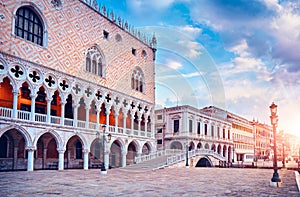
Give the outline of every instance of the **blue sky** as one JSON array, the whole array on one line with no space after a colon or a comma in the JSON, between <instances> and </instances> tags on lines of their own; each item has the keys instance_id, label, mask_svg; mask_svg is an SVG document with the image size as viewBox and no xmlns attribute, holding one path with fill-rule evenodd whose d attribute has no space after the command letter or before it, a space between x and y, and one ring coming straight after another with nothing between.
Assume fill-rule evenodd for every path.
<instances>
[{"instance_id":1,"label":"blue sky","mask_svg":"<svg viewBox=\"0 0 300 197\"><path fill-rule=\"evenodd\" d=\"M111 0L99 0L99 3L142 31L150 36L155 32L157 38L156 81L156 107L169 107L179 105L188 104L198 108L214 105L237 114L250 120L254 118L263 123L270 124L269 107L273 100L278 106L279 128L300 136L300 9L300 1L272 0L153 0L127 0L123 1Z\"/></svg>"}]
</instances>

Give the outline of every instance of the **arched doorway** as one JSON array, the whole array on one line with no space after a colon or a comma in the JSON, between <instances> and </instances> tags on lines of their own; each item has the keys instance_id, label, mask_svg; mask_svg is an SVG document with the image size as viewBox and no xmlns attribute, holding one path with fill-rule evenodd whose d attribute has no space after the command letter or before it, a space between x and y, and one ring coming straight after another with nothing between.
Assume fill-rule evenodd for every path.
<instances>
[{"instance_id":1,"label":"arched doorway","mask_svg":"<svg viewBox=\"0 0 300 197\"><path fill-rule=\"evenodd\" d=\"M121 167L122 165L122 147L121 143L117 140L115 141L111 144L110 153L110 160L109 158L110 163L110 167L114 168L117 167Z\"/></svg>"},{"instance_id":2,"label":"arched doorway","mask_svg":"<svg viewBox=\"0 0 300 197\"><path fill-rule=\"evenodd\" d=\"M175 141L171 143L170 148L171 149L177 149L182 150L183 148L182 144L178 141Z\"/></svg>"},{"instance_id":3,"label":"arched doorway","mask_svg":"<svg viewBox=\"0 0 300 197\"><path fill-rule=\"evenodd\" d=\"M70 168L81 169L83 168L83 145L81 140L78 136L74 136L69 139L67 144L66 149L64 156L65 165L64 165L66 169Z\"/></svg>"},{"instance_id":4,"label":"arched doorway","mask_svg":"<svg viewBox=\"0 0 300 197\"><path fill-rule=\"evenodd\" d=\"M132 142L128 145L128 148L126 160L126 165L129 165L134 163L134 160L137 155L137 146L135 142L134 141Z\"/></svg>"},{"instance_id":5,"label":"arched doorway","mask_svg":"<svg viewBox=\"0 0 300 197\"><path fill-rule=\"evenodd\" d=\"M202 149L203 147L202 143L200 141L197 145L197 149Z\"/></svg>"},{"instance_id":6,"label":"arched doorway","mask_svg":"<svg viewBox=\"0 0 300 197\"><path fill-rule=\"evenodd\" d=\"M197 162L196 167L212 167L212 164L209 159L204 157L205 158L202 158Z\"/></svg>"},{"instance_id":7,"label":"arched doorway","mask_svg":"<svg viewBox=\"0 0 300 197\"><path fill-rule=\"evenodd\" d=\"M219 143L217 150L218 154L221 154L221 145Z\"/></svg>"},{"instance_id":8,"label":"arched doorway","mask_svg":"<svg viewBox=\"0 0 300 197\"><path fill-rule=\"evenodd\" d=\"M27 156L28 156L27 152L25 148L25 139L21 132L15 129L11 129L7 131L0 137L0 171L15 170L26 170L27 168Z\"/></svg>"},{"instance_id":9,"label":"arched doorway","mask_svg":"<svg viewBox=\"0 0 300 197\"><path fill-rule=\"evenodd\" d=\"M58 156L57 145L56 141L54 137L51 133L48 132L44 134L38 139L37 144L36 157L34 161L34 169L58 169Z\"/></svg>"},{"instance_id":10,"label":"arched doorway","mask_svg":"<svg viewBox=\"0 0 300 197\"><path fill-rule=\"evenodd\" d=\"M190 142L189 147L189 151L196 149L195 148L195 146L193 142Z\"/></svg>"},{"instance_id":11,"label":"arched doorway","mask_svg":"<svg viewBox=\"0 0 300 197\"><path fill-rule=\"evenodd\" d=\"M142 155L148 155L150 152L150 145L147 143L145 143L142 148Z\"/></svg>"},{"instance_id":12,"label":"arched doorway","mask_svg":"<svg viewBox=\"0 0 300 197\"><path fill-rule=\"evenodd\" d=\"M103 147L101 139L99 138L100 139L95 139L91 145L89 156L89 167L92 168L100 168L103 160Z\"/></svg>"}]
</instances>

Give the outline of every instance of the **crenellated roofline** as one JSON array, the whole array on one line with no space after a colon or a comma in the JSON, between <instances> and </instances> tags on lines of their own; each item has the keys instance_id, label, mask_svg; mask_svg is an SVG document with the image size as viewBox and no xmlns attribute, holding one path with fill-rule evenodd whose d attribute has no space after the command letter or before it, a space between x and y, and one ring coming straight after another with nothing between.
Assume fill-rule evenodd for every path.
<instances>
[{"instance_id":1,"label":"crenellated roofline","mask_svg":"<svg viewBox=\"0 0 300 197\"><path fill-rule=\"evenodd\" d=\"M92 9L111 22L115 24L120 28L135 38L151 48L155 51L156 51L157 40L156 39L155 33L154 32L152 38L149 38L146 34L141 32L141 31L134 28L134 26L129 24L126 20L120 18L122 17L118 16L115 16L114 12L107 9L106 8L103 4L103 6L100 5L100 7L98 3L96 0L78 0L85 4Z\"/></svg>"}]
</instances>

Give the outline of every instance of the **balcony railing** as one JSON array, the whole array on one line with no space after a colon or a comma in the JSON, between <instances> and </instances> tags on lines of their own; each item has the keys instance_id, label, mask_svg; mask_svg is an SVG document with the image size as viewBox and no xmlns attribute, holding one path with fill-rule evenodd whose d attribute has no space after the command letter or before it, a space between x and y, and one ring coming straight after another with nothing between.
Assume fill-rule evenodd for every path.
<instances>
[{"instance_id":1,"label":"balcony railing","mask_svg":"<svg viewBox=\"0 0 300 197\"><path fill-rule=\"evenodd\" d=\"M93 122L88 122L80 120L77 120L77 125L76 125L74 120L72 119L66 118L62 118L58 116L50 116L48 121L47 119L47 115L45 114L34 113L34 121L32 121L31 116L31 112L19 110L17 110L17 119L19 120L31 122L40 122L46 124L52 124L71 127L80 128L90 130L97 130L97 123ZM146 131L132 130L127 128L123 128L110 125L107 130L112 133L116 133L125 134L133 136L138 136L143 137L154 138L154 134L152 134L151 131L144 132ZM10 121L13 117L13 109L8 108L0 107L0 118L9 119ZM62 121L63 119L63 125L62 123L61 125Z\"/></svg>"}]
</instances>

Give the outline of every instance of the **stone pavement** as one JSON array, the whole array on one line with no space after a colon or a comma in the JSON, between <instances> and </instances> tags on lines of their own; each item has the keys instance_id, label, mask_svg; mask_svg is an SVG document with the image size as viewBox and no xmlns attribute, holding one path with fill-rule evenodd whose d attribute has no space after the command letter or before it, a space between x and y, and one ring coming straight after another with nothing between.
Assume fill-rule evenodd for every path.
<instances>
[{"instance_id":1,"label":"stone pavement","mask_svg":"<svg viewBox=\"0 0 300 197\"><path fill-rule=\"evenodd\" d=\"M283 182L283 186L279 188L273 188L268 185L274 170L266 169L225 168L166 168L157 170L144 172L135 172L118 169L114 169L108 170L108 175L101 175L98 169L87 170L41 171L37 171L29 172L25 171L11 172L0 172L0 197L13 196L75 196L144 196L155 196L206 196L275 196L300 196L296 183L294 171L284 170L278 171Z\"/></svg>"}]
</instances>

